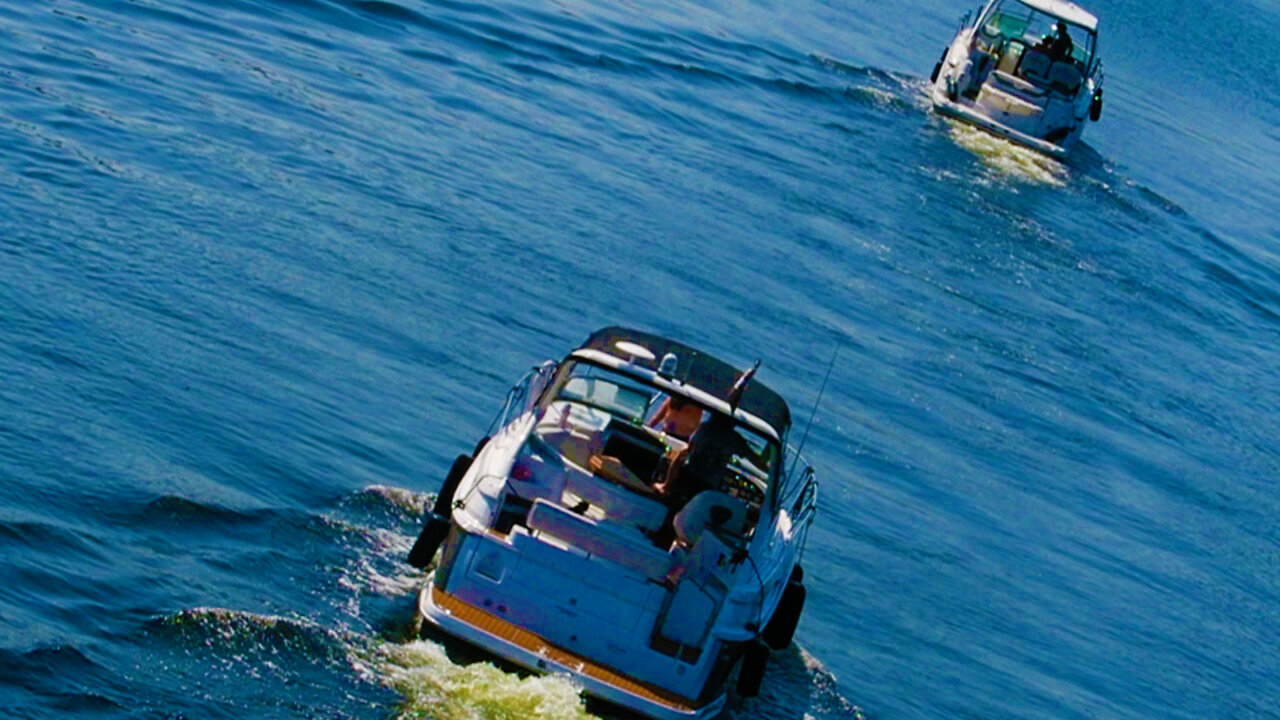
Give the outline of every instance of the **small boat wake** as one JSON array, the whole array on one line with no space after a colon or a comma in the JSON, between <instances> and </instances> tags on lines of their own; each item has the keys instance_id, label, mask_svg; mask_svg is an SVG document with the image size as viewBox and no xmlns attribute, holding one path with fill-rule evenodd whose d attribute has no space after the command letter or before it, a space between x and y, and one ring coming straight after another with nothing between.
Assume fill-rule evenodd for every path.
<instances>
[{"instance_id":1,"label":"small boat wake","mask_svg":"<svg viewBox=\"0 0 1280 720\"><path fill-rule=\"evenodd\" d=\"M824 71L851 80L839 95L843 100L850 100L878 112L920 114L930 118L929 127L944 129L955 144L975 155L990 172L983 180L987 182L1018 182L1044 186L1063 187L1069 182L1071 171L1069 165L1038 152L965 123L938 116L936 122L929 95L930 86L927 79L878 69L853 66L821 55L812 55L811 60ZM814 87L828 87L820 83Z\"/></svg>"},{"instance_id":2,"label":"small boat wake","mask_svg":"<svg viewBox=\"0 0 1280 720\"><path fill-rule=\"evenodd\" d=\"M863 711L840 694L835 676L817 659L798 645L793 645L785 651L776 653L771 657L765 680L757 697L732 703L726 717L736 720L761 719L793 720L798 717L810 720L843 718L857 720L867 720Z\"/></svg>"}]
</instances>

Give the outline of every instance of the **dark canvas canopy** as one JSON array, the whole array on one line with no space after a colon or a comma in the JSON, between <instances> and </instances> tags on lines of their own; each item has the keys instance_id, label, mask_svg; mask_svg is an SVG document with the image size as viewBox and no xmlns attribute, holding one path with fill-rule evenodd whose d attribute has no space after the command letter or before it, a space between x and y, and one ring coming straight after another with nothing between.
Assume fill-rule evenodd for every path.
<instances>
[{"instance_id":1,"label":"dark canvas canopy","mask_svg":"<svg viewBox=\"0 0 1280 720\"><path fill-rule=\"evenodd\" d=\"M679 361L673 376L719 399L728 401L729 392L742 370L698 350L654 334L620 327L608 327L595 332L583 343L582 348L600 351L625 360L632 360L638 365L655 370L664 354L673 353ZM773 427L780 437L784 436L790 424L789 410L786 403L779 395L754 378L747 386L738 404L739 408L759 418ZM625 341L634 343L648 349L656 359L637 358L617 348L617 343Z\"/></svg>"}]
</instances>

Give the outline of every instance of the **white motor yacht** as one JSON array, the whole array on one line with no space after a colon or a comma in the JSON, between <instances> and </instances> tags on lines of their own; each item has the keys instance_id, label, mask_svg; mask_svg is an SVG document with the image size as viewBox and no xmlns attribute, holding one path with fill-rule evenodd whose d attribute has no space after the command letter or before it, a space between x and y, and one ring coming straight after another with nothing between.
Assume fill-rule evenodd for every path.
<instances>
[{"instance_id":1,"label":"white motor yacht","mask_svg":"<svg viewBox=\"0 0 1280 720\"><path fill-rule=\"evenodd\" d=\"M653 718L708 718L722 711L730 685L746 697L758 691L769 652L789 646L806 599L800 557L817 507L815 473L787 444L790 416L786 402L753 377L759 363L745 372L686 345L646 332L613 327L597 331L562 360L537 366L511 390L491 429L473 455L456 459L410 557L410 564L427 568L439 550L440 559L422 587L417 604L427 634L441 631L533 672L567 674L587 695Z\"/></svg>"},{"instance_id":2,"label":"white motor yacht","mask_svg":"<svg viewBox=\"0 0 1280 720\"><path fill-rule=\"evenodd\" d=\"M931 78L930 94L935 109L942 114L974 125L1056 158L1063 159L1078 142L1088 120L1098 121L1102 108L1102 66L1097 53L1098 18L1073 3L1062 0L991 0L972 21L966 14L956 35L935 66Z\"/></svg>"}]
</instances>

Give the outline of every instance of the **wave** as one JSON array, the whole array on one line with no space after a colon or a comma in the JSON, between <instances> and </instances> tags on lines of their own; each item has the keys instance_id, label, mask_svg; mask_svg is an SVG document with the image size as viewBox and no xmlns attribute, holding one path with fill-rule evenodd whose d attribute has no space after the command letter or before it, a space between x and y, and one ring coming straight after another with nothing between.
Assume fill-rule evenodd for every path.
<instances>
[{"instance_id":1,"label":"wave","mask_svg":"<svg viewBox=\"0 0 1280 720\"><path fill-rule=\"evenodd\" d=\"M71 677L91 675L105 670L92 660L80 649L74 646L58 644L42 646L23 652L7 649L0 649L0 678L10 678L22 673L33 673L50 677Z\"/></svg>"},{"instance_id":2,"label":"wave","mask_svg":"<svg viewBox=\"0 0 1280 720\"><path fill-rule=\"evenodd\" d=\"M75 557L85 560L100 562L106 559L107 555L95 544L74 530L47 522L29 520L25 521L1 520L0 525L0 546L9 552L37 550L42 553L66 557Z\"/></svg>"},{"instance_id":3,"label":"wave","mask_svg":"<svg viewBox=\"0 0 1280 720\"><path fill-rule=\"evenodd\" d=\"M829 718L849 718L853 720L866 720L862 709L841 695L836 677L815 657L794 643L789 649L771 654L760 696L747 700L732 697L729 717L744 720L751 718L767 718L781 720L795 718L800 711L806 720L815 720Z\"/></svg>"},{"instance_id":4,"label":"wave","mask_svg":"<svg viewBox=\"0 0 1280 720\"><path fill-rule=\"evenodd\" d=\"M258 614L250 612L214 607L201 607L181 611L155 619L147 625L146 631L150 636L164 639L183 647L208 649L219 654L260 655L267 657L283 652L313 661L319 660L334 663L351 663L356 659L351 650L362 641L360 636L320 625L305 618Z\"/></svg>"},{"instance_id":5,"label":"wave","mask_svg":"<svg viewBox=\"0 0 1280 720\"><path fill-rule=\"evenodd\" d=\"M1280 324L1280 272L1263 258L1251 253L1240 245L1211 231L1175 201L1144 185L1126 178L1090 148L1084 147L1072 164L1081 171L1082 184L1091 188L1103 199L1145 225L1163 216L1188 232L1170 235L1171 248L1200 271L1204 278L1222 291L1226 298L1266 325Z\"/></svg>"},{"instance_id":6,"label":"wave","mask_svg":"<svg viewBox=\"0 0 1280 720\"><path fill-rule=\"evenodd\" d=\"M63 713L79 714L116 712L124 709L124 704L100 692L82 688L85 683L110 684L114 677L112 671L91 659L85 652L73 645L45 645L25 652L0 648L0 687L5 698L5 710L8 717L26 717L26 705L30 704L38 708L50 708Z\"/></svg>"},{"instance_id":7,"label":"wave","mask_svg":"<svg viewBox=\"0 0 1280 720\"><path fill-rule=\"evenodd\" d=\"M371 485L347 497L343 502L344 506L359 508L369 511L411 516L416 519L421 518L434 499L434 494L419 492L393 486L379 485Z\"/></svg>"}]
</instances>

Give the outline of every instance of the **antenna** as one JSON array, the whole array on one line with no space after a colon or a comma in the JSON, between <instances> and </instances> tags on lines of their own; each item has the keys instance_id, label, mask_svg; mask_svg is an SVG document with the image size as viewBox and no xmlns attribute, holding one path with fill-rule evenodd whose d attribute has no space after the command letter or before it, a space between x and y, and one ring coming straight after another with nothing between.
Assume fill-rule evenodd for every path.
<instances>
[{"instance_id":1,"label":"antenna","mask_svg":"<svg viewBox=\"0 0 1280 720\"><path fill-rule=\"evenodd\" d=\"M691 354L688 363L686 363L679 379L681 384L687 383L688 376L693 366L696 362L699 354L697 350L691 350Z\"/></svg>"},{"instance_id":2,"label":"antenna","mask_svg":"<svg viewBox=\"0 0 1280 720\"><path fill-rule=\"evenodd\" d=\"M817 410L822 398L837 357L843 343L843 338L840 339L834 350L821 386L812 412L800 443L796 450L792 465L786 476L790 477L793 474L800 459L802 451L815 418Z\"/></svg>"},{"instance_id":3,"label":"antenna","mask_svg":"<svg viewBox=\"0 0 1280 720\"><path fill-rule=\"evenodd\" d=\"M727 396L727 399L730 406L731 412L736 412L737 407L746 388L758 370L761 364L761 360L757 359L754 364L740 375L731 388Z\"/></svg>"}]
</instances>

